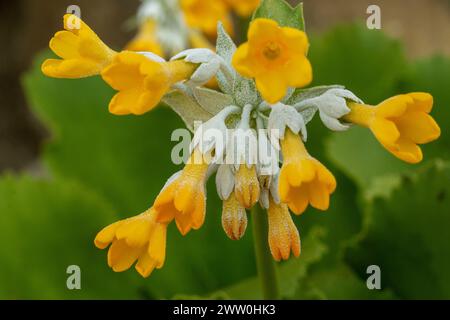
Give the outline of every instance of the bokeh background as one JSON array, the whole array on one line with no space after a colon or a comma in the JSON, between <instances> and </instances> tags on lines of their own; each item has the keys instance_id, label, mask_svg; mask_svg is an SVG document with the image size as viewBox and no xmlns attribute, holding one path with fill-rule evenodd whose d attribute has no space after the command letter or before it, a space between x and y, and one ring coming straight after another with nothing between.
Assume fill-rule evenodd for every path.
<instances>
[{"instance_id":1,"label":"bokeh background","mask_svg":"<svg viewBox=\"0 0 450 320\"><path fill-rule=\"evenodd\" d=\"M95 249L92 241L97 231L115 220L141 212L151 203L168 176L177 168L170 162L170 133L183 124L174 114L163 108L141 117L115 117L107 113L107 104L113 93L100 79L60 80L46 78L40 73L39 64L49 53L46 48L51 35L61 28L61 18L69 4L81 6L83 18L111 48L120 49L135 34L126 22L136 11L140 1L101 0L89 1L43 1L20 0L0 2L0 32L3 45L0 55L0 297L8 299L82 298L171 298L175 297L260 298L254 262L251 229L239 243L227 239L220 225L221 205L211 184L209 195L207 223L202 229L183 238L174 229L170 229L166 266L145 280L131 270L122 274L115 274L106 266L106 253ZM295 219L301 233L303 249L301 258L279 265L283 298L339 299L343 298L376 299L450 298L450 194L450 137L448 131L450 124L450 3L446 0L393 0L377 1L355 0L304 0L304 9L307 31L311 40L310 56L314 69L314 85L342 83L368 103L377 103L394 94L415 91L428 91L436 97L433 114L443 130L440 140L424 148L425 161L418 166L405 165L382 149L368 132L356 128L346 133L329 133L316 120L309 128L309 151L333 170L338 182L338 191L333 195L330 210L324 214L311 209ZM382 31L369 30L365 27L366 9L371 3L381 6ZM380 265L382 273L382 290L369 291L366 286L366 267L373 264ZM82 272L82 289L71 291L66 288L66 267L72 264L80 265Z\"/></svg>"}]
</instances>

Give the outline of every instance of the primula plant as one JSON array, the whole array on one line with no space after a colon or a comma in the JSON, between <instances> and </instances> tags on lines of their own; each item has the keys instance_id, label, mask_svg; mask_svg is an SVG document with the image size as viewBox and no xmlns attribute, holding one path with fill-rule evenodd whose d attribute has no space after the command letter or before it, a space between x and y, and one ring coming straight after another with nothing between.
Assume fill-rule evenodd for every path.
<instances>
[{"instance_id":1,"label":"primula plant","mask_svg":"<svg viewBox=\"0 0 450 320\"><path fill-rule=\"evenodd\" d=\"M247 228L247 210L252 210L257 264L265 298L278 298L273 263L266 258L270 253L275 261L299 257L301 250L300 237L291 215L301 215L309 206L324 211L334 204L329 200L337 186L337 181L331 172L307 150L308 143L314 144L314 135L308 134L308 124L317 114L325 127L335 132L351 130L354 125L368 128L384 148L397 158L409 163L419 163L423 157L420 146L440 137L440 128L430 115L434 99L429 93L417 92L396 95L376 105L365 104L362 99L342 86L325 84L317 87L308 87L312 81L314 68L308 58L309 40L304 28L302 5L292 8L282 0L260 1L147 1L139 12L140 31L124 51L117 52L109 48L87 25L74 15L64 16L64 31L57 32L50 42L50 47L61 59L47 59L42 66L42 73L57 78L80 78L98 75L117 92L110 101L109 112L115 115L142 115L161 105L167 105L175 111L194 134L184 168L168 179L148 210L136 216L113 223L96 234L95 245L100 249L108 249L108 265L117 273L133 267L144 277L163 267L166 256L167 226L174 222L182 235L201 228L206 218L206 182L215 174L217 192L222 202L222 226L227 236L234 241L242 238ZM229 13L231 9L244 16L253 13L245 43L237 47L230 36L233 32ZM208 39L214 39L217 28L216 48L212 51Z\"/></svg>"}]
</instances>

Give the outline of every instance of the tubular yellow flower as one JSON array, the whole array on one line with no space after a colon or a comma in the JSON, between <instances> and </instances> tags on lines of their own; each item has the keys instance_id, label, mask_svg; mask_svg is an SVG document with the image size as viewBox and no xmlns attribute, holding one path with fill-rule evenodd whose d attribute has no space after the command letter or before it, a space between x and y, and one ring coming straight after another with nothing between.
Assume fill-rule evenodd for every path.
<instances>
[{"instance_id":1,"label":"tubular yellow flower","mask_svg":"<svg viewBox=\"0 0 450 320\"><path fill-rule=\"evenodd\" d=\"M281 100L285 95L289 87L302 87L308 85L312 80L312 68L310 63L306 56L309 44L306 34L302 31L293 28L285 27L280 27L275 21L268 19L256 19L251 24L248 33L248 42L240 46L234 54L232 63L235 69L243 76L249 78L255 78L257 87L263 98L268 102L273 104Z\"/></svg>"},{"instance_id":2,"label":"tubular yellow flower","mask_svg":"<svg viewBox=\"0 0 450 320\"><path fill-rule=\"evenodd\" d=\"M317 160L309 155L299 135L294 134L291 130L287 129L284 139L280 142L284 161L280 172L279 181L279 191L281 201L288 204L290 209L296 214L300 214L304 212L309 204L315 208L321 210L327 210L329 206L329 198L331 193L333 193L336 187L336 180L326 167Z\"/></svg>"},{"instance_id":3,"label":"tubular yellow flower","mask_svg":"<svg viewBox=\"0 0 450 320\"><path fill-rule=\"evenodd\" d=\"M196 230L202 226L205 218L206 205L205 186L205 182L208 166L203 157L200 151L196 149L178 178L177 178L161 191L155 201L154 207L158 214L158 221L162 223L167 223L175 219L177 227L182 235L186 235L192 228Z\"/></svg>"},{"instance_id":4,"label":"tubular yellow flower","mask_svg":"<svg viewBox=\"0 0 450 320\"><path fill-rule=\"evenodd\" d=\"M106 227L98 233L94 241L97 248L104 249L111 244L108 253L108 265L116 272L121 272L127 270L137 261L135 268L143 277L148 277L155 268L160 269L164 264L165 259L166 239L167 224L159 223L156 221L157 213L152 207L145 212L137 216L116 222Z\"/></svg>"},{"instance_id":5,"label":"tubular yellow flower","mask_svg":"<svg viewBox=\"0 0 450 320\"><path fill-rule=\"evenodd\" d=\"M272 255L276 261L287 260L290 256L291 251L296 258L300 255L301 247L299 233L290 215L287 204L282 203L277 205L273 200L271 196L270 199L268 213L269 235L269 246Z\"/></svg>"},{"instance_id":6,"label":"tubular yellow flower","mask_svg":"<svg viewBox=\"0 0 450 320\"><path fill-rule=\"evenodd\" d=\"M62 59L49 59L45 60L41 67L42 72L49 77L60 78L81 78L99 74L106 66L110 64L116 52L112 50L102 42L98 36L80 19L76 16L71 14L64 15L64 31L58 31L50 41L49 46L55 54Z\"/></svg>"},{"instance_id":7,"label":"tubular yellow flower","mask_svg":"<svg viewBox=\"0 0 450 320\"><path fill-rule=\"evenodd\" d=\"M153 109L173 84L188 79L193 73L197 66L193 64L180 60L165 62L155 61L139 53L128 51L123 51L115 56L111 64L103 70L102 75L103 79L113 88L119 91L113 98L109 105L109 111L116 115L123 115L130 114L141 115Z\"/></svg>"},{"instance_id":8,"label":"tubular yellow flower","mask_svg":"<svg viewBox=\"0 0 450 320\"><path fill-rule=\"evenodd\" d=\"M423 154L418 144L425 144L435 140L440 136L440 128L433 118L429 114L431 111L433 103L433 98L429 93L411 93L392 97L375 106L364 105L355 103L349 103L350 113L343 117L344 121L370 128L377 139L385 148L395 156L404 161L410 163L419 163L423 158Z\"/></svg>"},{"instance_id":9,"label":"tubular yellow flower","mask_svg":"<svg viewBox=\"0 0 450 320\"><path fill-rule=\"evenodd\" d=\"M260 187L259 182L257 177L256 166L252 164L250 167L245 164L241 164L236 172L235 177L235 194L236 198L243 207L248 209L252 207L258 201L260 193Z\"/></svg>"},{"instance_id":10,"label":"tubular yellow flower","mask_svg":"<svg viewBox=\"0 0 450 320\"><path fill-rule=\"evenodd\" d=\"M244 235L247 225L247 215L245 209L237 200L235 196L234 192L232 192L229 197L229 198L223 201L222 221L222 225L225 232L230 239L234 240L238 240Z\"/></svg>"},{"instance_id":11,"label":"tubular yellow flower","mask_svg":"<svg viewBox=\"0 0 450 320\"><path fill-rule=\"evenodd\" d=\"M152 52L162 57L164 54L163 50L157 38L156 32L157 26L155 21L151 19L147 19L140 27L138 32L136 36L126 45L126 50L135 51L141 51Z\"/></svg>"},{"instance_id":12,"label":"tubular yellow flower","mask_svg":"<svg viewBox=\"0 0 450 320\"><path fill-rule=\"evenodd\" d=\"M230 15L226 5L222 0L181 0L181 7L184 13L186 22L190 27L199 29L209 36L213 37L216 36L217 25L218 21L221 21L227 31L231 32L232 26Z\"/></svg>"},{"instance_id":13,"label":"tubular yellow flower","mask_svg":"<svg viewBox=\"0 0 450 320\"><path fill-rule=\"evenodd\" d=\"M260 3L260 0L225 0L225 3L232 7L236 12L239 15L243 17L247 17L251 16L253 12L257 9Z\"/></svg>"}]
</instances>

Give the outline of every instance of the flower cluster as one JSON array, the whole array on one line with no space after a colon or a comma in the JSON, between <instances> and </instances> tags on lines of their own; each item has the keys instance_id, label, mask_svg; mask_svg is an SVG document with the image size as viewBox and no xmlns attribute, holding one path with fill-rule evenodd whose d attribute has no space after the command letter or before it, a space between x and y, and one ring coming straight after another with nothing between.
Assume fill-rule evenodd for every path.
<instances>
[{"instance_id":1,"label":"flower cluster","mask_svg":"<svg viewBox=\"0 0 450 320\"><path fill-rule=\"evenodd\" d=\"M312 68L307 56L309 42L306 33L299 29L280 25L277 21L265 18L254 18L248 31L248 41L237 48L223 27L219 24L216 53L206 48L182 51L167 61L153 52L114 51L107 47L86 24L81 23L78 29L69 28L68 21L77 17L68 15L64 19L65 31L57 32L50 42L50 47L61 59L50 59L44 62L41 70L48 76L62 78L79 78L98 74L117 92L110 102L109 111L117 115L140 115L151 110L161 102L165 102L181 116L189 128L193 128L193 121L202 120L202 124L195 129L188 160L184 168L168 179L150 209L140 215L111 224L98 233L94 244L101 249L109 247L108 264L115 271L124 271L134 264L138 272L145 277L164 264L167 226L174 221L182 236L203 226L206 214L206 182L215 172L217 192L223 202L222 223L226 235L233 240L243 238L247 225L247 210L258 204L268 212L268 244L273 257L277 261L300 255L300 236L289 211L299 216L310 206L319 210L327 210L330 204L330 197L336 188L336 181L332 173L306 150L307 125L317 112L324 125L334 131L348 130L352 124L368 127L383 146L395 156L407 162L415 163L423 159L419 145L435 140L440 136L440 128L429 114L433 103L432 97L426 93L410 93L391 98L375 106L366 105L351 92L340 86L325 86L303 89L312 82ZM220 13L225 2L242 14L252 11L257 1L209 1L181 0L187 16L190 8L197 6L212 6ZM203 88L210 79L216 79L221 92ZM204 18L200 27L213 30L212 24ZM150 22L142 32L151 31L154 26ZM138 51L142 48L136 39L133 45ZM195 20L191 17L186 20L193 25Z\"/></svg>"}]
</instances>

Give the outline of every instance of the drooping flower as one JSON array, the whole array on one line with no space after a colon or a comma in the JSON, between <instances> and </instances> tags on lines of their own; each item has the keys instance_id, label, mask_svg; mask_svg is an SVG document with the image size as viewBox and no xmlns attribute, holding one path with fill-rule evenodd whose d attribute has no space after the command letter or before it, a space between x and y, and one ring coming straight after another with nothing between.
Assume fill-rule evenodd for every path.
<instances>
[{"instance_id":1,"label":"drooping flower","mask_svg":"<svg viewBox=\"0 0 450 320\"><path fill-rule=\"evenodd\" d=\"M309 204L315 208L321 210L327 210L329 206L329 198L331 193L333 193L336 187L336 182L334 176L329 172L327 168L314 158L310 156L305 147L300 136L288 129L285 134L284 138L281 142L281 148L283 156L283 165L280 172L279 181L279 191L281 201L288 204L290 209L297 214L303 213Z\"/></svg>"},{"instance_id":2,"label":"drooping flower","mask_svg":"<svg viewBox=\"0 0 450 320\"><path fill-rule=\"evenodd\" d=\"M273 20L260 18L253 21L250 26L248 33L248 42L240 46L234 54L232 63L235 69L242 75L249 78L254 78L258 89L264 99L271 104L280 101L286 94L289 87L302 87L308 85L312 80L312 68L310 63L306 56L309 44L306 34L302 31L288 27L281 27Z\"/></svg>"},{"instance_id":3,"label":"drooping flower","mask_svg":"<svg viewBox=\"0 0 450 320\"><path fill-rule=\"evenodd\" d=\"M139 51L151 52L159 56L164 56L164 52L159 41L156 33L157 25L156 21L152 19L146 19L140 26L139 30L137 34L127 45L125 49L130 51L134 51L141 52Z\"/></svg>"},{"instance_id":4,"label":"drooping flower","mask_svg":"<svg viewBox=\"0 0 450 320\"><path fill-rule=\"evenodd\" d=\"M165 259L166 241L167 224L157 222L157 213L152 207L143 213L134 217L116 222L106 227L98 233L94 241L96 246L100 249L104 249L111 245L108 251L108 265L116 272L121 272L127 270L137 261L135 268L143 277L148 277L155 268L160 269L164 264Z\"/></svg>"},{"instance_id":5,"label":"drooping flower","mask_svg":"<svg viewBox=\"0 0 450 320\"><path fill-rule=\"evenodd\" d=\"M99 74L104 68L110 64L116 53L102 42L98 36L79 18L71 13L64 16L64 30L56 33L50 41L49 45L52 51L62 59L48 59L44 61L41 68L43 73L49 77L60 78L80 78L87 77Z\"/></svg>"},{"instance_id":6,"label":"drooping flower","mask_svg":"<svg viewBox=\"0 0 450 320\"><path fill-rule=\"evenodd\" d=\"M195 29L199 29L209 36L214 37L216 34L217 24L219 20L223 23L226 30L231 31L232 25L228 9L225 3L221 0L180 0L180 3L187 25Z\"/></svg>"},{"instance_id":7,"label":"drooping flower","mask_svg":"<svg viewBox=\"0 0 450 320\"><path fill-rule=\"evenodd\" d=\"M241 239L245 232L247 227L247 216L245 208L241 204L236 198L234 192L232 192L227 199L223 200L222 219L221 218L223 228L228 237L233 240L237 240Z\"/></svg>"},{"instance_id":8,"label":"drooping flower","mask_svg":"<svg viewBox=\"0 0 450 320\"><path fill-rule=\"evenodd\" d=\"M155 211L158 212L158 221L162 223L167 223L175 219L176 224L181 234L185 235L192 229L197 230L202 226L205 218L206 206L206 195L205 187L207 172L209 165L206 163L202 154L198 149L195 149L192 154L188 162L180 174L171 181L168 184L160 193L155 200L154 207Z\"/></svg>"},{"instance_id":9,"label":"drooping flower","mask_svg":"<svg viewBox=\"0 0 450 320\"><path fill-rule=\"evenodd\" d=\"M424 158L419 144L425 144L435 140L440 136L440 128L433 118L429 115L433 105L433 97L427 93L418 92L394 96L384 101L375 107L373 106L356 103L349 103L350 112L342 120L369 128L373 133L379 142L390 152L395 156L404 161L410 163L418 163Z\"/></svg>"},{"instance_id":10,"label":"drooping flower","mask_svg":"<svg viewBox=\"0 0 450 320\"><path fill-rule=\"evenodd\" d=\"M140 115L152 110L160 101L164 94L168 92L173 84L189 79L196 69L197 65L181 60L166 62L160 57L146 53L139 53L128 51L123 51L115 56L112 62L102 73L103 79L113 88L119 91L113 98L109 105L109 111L114 114L119 115L133 114Z\"/></svg>"},{"instance_id":11,"label":"drooping flower","mask_svg":"<svg viewBox=\"0 0 450 320\"><path fill-rule=\"evenodd\" d=\"M300 256L301 247L299 233L293 221L286 204L282 203L278 204L270 197L268 213L269 237L268 235L270 251L273 257L276 261L285 260L289 259L291 252L296 257Z\"/></svg>"}]
</instances>

